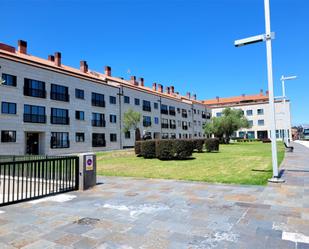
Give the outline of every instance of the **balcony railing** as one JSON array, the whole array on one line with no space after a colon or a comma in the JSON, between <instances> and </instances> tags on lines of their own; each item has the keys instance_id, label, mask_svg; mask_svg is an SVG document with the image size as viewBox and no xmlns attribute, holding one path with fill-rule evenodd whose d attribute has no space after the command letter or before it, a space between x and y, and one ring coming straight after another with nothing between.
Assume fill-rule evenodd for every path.
<instances>
[{"instance_id":1,"label":"balcony railing","mask_svg":"<svg viewBox=\"0 0 309 249\"><path fill-rule=\"evenodd\" d=\"M202 114L202 118L205 119L206 119L206 114Z\"/></svg>"},{"instance_id":2,"label":"balcony railing","mask_svg":"<svg viewBox=\"0 0 309 249\"><path fill-rule=\"evenodd\" d=\"M70 121L69 117L65 117L51 116L51 123L54 124L58 124L69 125L69 119Z\"/></svg>"},{"instance_id":3,"label":"balcony railing","mask_svg":"<svg viewBox=\"0 0 309 249\"><path fill-rule=\"evenodd\" d=\"M162 109L161 110L161 114L165 114L168 115L168 110Z\"/></svg>"},{"instance_id":4,"label":"balcony railing","mask_svg":"<svg viewBox=\"0 0 309 249\"><path fill-rule=\"evenodd\" d=\"M184 130L188 130L188 126L187 125L183 125L182 128Z\"/></svg>"},{"instance_id":5,"label":"balcony railing","mask_svg":"<svg viewBox=\"0 0 309 249\"><path fill-rule=\"evenodd\" d=\"M170 124L170 129L176 129L176 124Z\"/></svg>"},{"instance_id":6,"label":"balcony railing","mask_svg":"<svg viewBox=\"0 0 309 249\"><path fill-rule=\"evenodd\" d=\"M151 112L151 106L147 106L143 105L143 111L146 111Z\"/></svg>"},{"instance_id":7,"label":"balcony railing","mask_svg":"<svg viewBox=\"0 0 309 249\"><path fill-rule=\"evenodd\" d=\"M50 94L50 98L53 100L57 100L67 102L69 102L69 94L59 93L55 92L51 92Z\"/></svg>"},{"instance_id":8,"label":"balcony railing","mask_svg":"<svg viewBox=\"0 0 309 249\"><path fill-rule=\"evenodd\" d=\"M92 106L105 107L105 101L103 100L98 100L92 99Z\"/></svg>"},{"instance_id":9,"label":"balcony railing","mask_svg":"<svg viewBox=\"0 0 309 249\"><path fill-rule=\"evenodd\" d=\"M41 89L32 88L24 87L24 95L27 96L42 98L46 98L46 91Z\"/></svg>"},{"instance_id":10,"label":"balcony railing","mask_svg":"<svg viewBox=\"0 0 309 249\"><path fill-rule=\"evenodd\" d=\"M188 116L187 113L182 113L182 117L185 118L189 117Z\"/></svg>"},{"instance_id":11,"label":"balcony railing","mask_svg":"<svg viewBox=\"0 0 309 249\"><path fill-rule=\"evenodd\" d=\"M169 110L169 115L175 116L176 114L175 110Z\"/></svg>"},{"instance_id":12,"label":"balcony railing","mask_svg":"<svg viewBox=\"0 0 309 249\"><path fill-rule=\"evenodd\" d=\"M24 114L24 122L33 123L46 123L46 115L42 115L30 114Z\"/></svg>"},{"instance_id":13,"label":"balcony railing","mask_svg":"<svg viewBox=\"0 0 309 249\"><path fill-rule=\"evenodd\" d=\"M93 140L92 143L92 147L105 147L106 145L106 140Z\"/></svg>"},{"instance_id":14,"label":"balcony railing","mask_svg":"<svg viewBox=\"0 0 309 249\"><path fill-rule=\"evenodd\" d=\"M169 127L170 126L166 123L162 123L161 126L161 128L168 129Z\"/></svg>"},{"instance_id":15,"label":"balcony railing","mask_svg":"<svg viewBox=\"0 0 309 249\"><path fill-rule=\"evenodd\" d=\"M148 127L151 126L151 122L145 121L143 121L143 125L144 127Z\"/></svg>"},{"instance_id":16,"label":"balcony railing","mask_svg":"<svg viewBox=\"0 0 309 249\"><path fill-rule=\"evenodd\" d=\"M92 126L97 127L105 127L106 125L106 121L104 120L92 120Z\"/></svg>"}]
</instances>

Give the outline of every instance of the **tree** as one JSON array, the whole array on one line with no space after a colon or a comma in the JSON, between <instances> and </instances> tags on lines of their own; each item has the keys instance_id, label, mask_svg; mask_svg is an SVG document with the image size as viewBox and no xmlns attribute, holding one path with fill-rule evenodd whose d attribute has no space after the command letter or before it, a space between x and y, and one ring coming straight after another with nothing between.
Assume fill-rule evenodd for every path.
<instances>
[{"instance_id":1,"label":"tree","mask_svg":"<svg viewBox=\"0 0 309 249\"><path fill-rule=\"evenodd\" d=\"M139 112L135 112L134 110L130 108L127 112L124 113L124 118L123 122L124 126L123 130L124 132L128 132L132 129L134 129L135 133L135 141L140 140L140 132L138 128L138 124L139 124L141 119L141 115Z\"/></svg>"},{"instance_id":2,"label":"tree","mask_svg":"<svg viewBox=\"0 0 309 249\"><path fill-rule=\"evenodd\" d=\"M250 127L249 122L245 116L242 110L238 109L225 108L222 112L222 116L220 117L213 117L210 122L205 124L204 126L204 130L205 134L209 136L213 134L215 137L219 138L222 142L227 143L229 143L230 138L233 133L238 130L242 128L248 128Z\"/></svg>"}]
</instances>

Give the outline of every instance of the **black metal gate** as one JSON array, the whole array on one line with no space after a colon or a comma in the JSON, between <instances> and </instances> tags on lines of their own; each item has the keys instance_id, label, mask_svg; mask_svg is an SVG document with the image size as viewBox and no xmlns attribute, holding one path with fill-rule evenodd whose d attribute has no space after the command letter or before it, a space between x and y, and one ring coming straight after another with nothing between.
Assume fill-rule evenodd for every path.
<instances>
[{"instance_id":1,"label":"black metal gate","mask_svg":"<svg viewBox=\"0 0 309 249\"><path fill-rule=\"evenodd\" d=\"M70 156L68 157L61 157L18 161L14 160L8 161L0 161L0 206L2 206L28 200L34 199L65 192L76 190L78 189L79 171L78 165L79 161L77 156Z\"/></svg>"}]
</instances>

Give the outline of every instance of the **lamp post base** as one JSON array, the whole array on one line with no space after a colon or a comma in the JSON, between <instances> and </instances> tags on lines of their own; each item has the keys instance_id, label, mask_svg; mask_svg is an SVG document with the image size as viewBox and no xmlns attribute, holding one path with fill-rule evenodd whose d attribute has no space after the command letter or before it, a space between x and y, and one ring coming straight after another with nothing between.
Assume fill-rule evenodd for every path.
<instances>
[{"instance_id":1,"label":"lamp post base","mask_svg":"<svg viewBox=\"0 0 309 249\"><path fill-rule=\"evenodd\" d=\"M284 179L276 177L271 177L273 178L268 179L268 182L273 183L283 183L286 181Z\"/></svg>"}]
</instances>

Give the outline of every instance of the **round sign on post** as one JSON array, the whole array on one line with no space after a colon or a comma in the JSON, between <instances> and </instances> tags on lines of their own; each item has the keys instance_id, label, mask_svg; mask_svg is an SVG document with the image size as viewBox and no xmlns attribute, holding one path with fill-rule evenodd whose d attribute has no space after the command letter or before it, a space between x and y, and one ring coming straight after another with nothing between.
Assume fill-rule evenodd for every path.
<instances>
[{"instance_id":1,"label":"round sign on post","mask_svg":"<svg viewBox=\"0 0 309 249\"><path fill-rule=\"evenodd\" d=\"M86 161L85 159L86 163L86 171L93 170L93 156L86 156Z\"/></svg>"}]
</instances>

